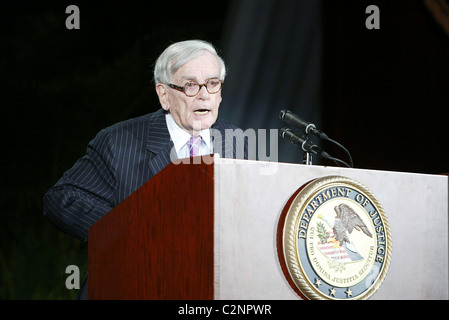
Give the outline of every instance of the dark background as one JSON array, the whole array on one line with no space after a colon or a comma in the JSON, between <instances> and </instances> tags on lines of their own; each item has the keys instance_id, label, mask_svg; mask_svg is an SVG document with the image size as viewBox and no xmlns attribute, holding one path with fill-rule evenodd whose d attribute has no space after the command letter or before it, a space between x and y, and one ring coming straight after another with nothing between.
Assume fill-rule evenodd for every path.
<instances>
[{"instance_id":1,"label":"dark background","mask_svg":"<svg viewBox=\"0 0 449 320\"><path fill-rule=\"evenodd\" d=\"M449 97L449 37L435 20L422 1L317 1L313 0L251 1L220 1L215 4L171 1L155 6L149 1L70 1L3 1L0 6L1 60L0 104L3 110L2 181L0 220L0 299L74 299L76 292L65 289L65 268L72 264L78 265L83 275L87 268L86 245L56 230L42 215L42 196L76 160L84 154L87 144L100 129L123 120L157 110L159 106L152 82L152 65L164 48L173 42L196 38L211 41L221 52L230 69L223 92L221 115L243 128L280 128L285 125L276 117L280 109L287 108L318 124L321 129L350 150L357 168L437 174L449 171L448 153L447 112ZM301 162L300 153L295 146L279 139L279 162ZM65 9L70 3L80 7L81 30L67 30ZM375 3L380 9L380 30L367 30L365 7ZM241 67L252 63L249 51L259 49L252 76L240 76ZM345 160L345 155L331 145L324 143L323 148ZM244 106L239 106L238 89L247 94ZM257 97L264 97L268 89L270 95L267 103L257 102ZM292 66L296 56L307 63ZM281 68L269 68L282 60ZM248 35L244 40L236 36Z\"/></svg>"}]
</instances>

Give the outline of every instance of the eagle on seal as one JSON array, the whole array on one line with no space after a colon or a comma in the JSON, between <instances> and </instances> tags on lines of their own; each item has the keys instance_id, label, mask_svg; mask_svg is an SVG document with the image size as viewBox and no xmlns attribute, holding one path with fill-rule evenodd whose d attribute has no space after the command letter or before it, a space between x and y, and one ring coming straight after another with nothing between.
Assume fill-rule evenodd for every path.
<instances>
[{"instance_id":1,"label":"eagle on seal","mask_svg":"<svg viewBox=\"0 0 449 320\"><path fill-rule=\"evenodd\" d=\"M361 231L371 238L372 238L372 235L365 224L357 213L349 206L345 204L341 204L334 207L336 214L334 222L333 230L335 239L341 243L351 243L349 236L354 229Z\"/></svg>"},{"instance_id":2,"label":"eagle on seal","mask_svg":"<svg viewBox=\"0 0 449 320\"><path fill-rule=\"evenodd\" d=\"M362 232L372 239L372 235L363 221L357 213L348 205L343 203L334 207L336 214L336 216L324 214L319 214L319 218L323 219L333 230L333 235L337 244L342 246L346 251L352 261L356 261L364 258L362 257L350 239L350 235L353 231L355 229Z\"/></svg>"}]
</instances>

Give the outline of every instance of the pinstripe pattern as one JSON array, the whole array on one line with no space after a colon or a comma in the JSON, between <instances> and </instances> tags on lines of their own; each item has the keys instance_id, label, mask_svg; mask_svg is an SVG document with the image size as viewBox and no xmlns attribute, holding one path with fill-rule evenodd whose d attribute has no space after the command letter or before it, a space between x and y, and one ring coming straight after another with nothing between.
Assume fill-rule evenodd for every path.
<instances>
[{"instance_id":1,"label":"pinstripe pattern","mask_svg":"<svg viewBox=\"0 0 449 320\"><path fill-rule=\"evenodd\" d=\"M72 168L65 172L63 176L44 196L44 214L57 228L66 233L87 242L89 227L170 163L170 151L174 151L172 158L177 158L166 124L164 112L162 108L156 112L122 122L102 130L98 134L88 145L86 154L76 162ZM226 129L236 129L235 125L218 118L211 131L219 130L220 134L214 141L214 151L224 157L247 158L247 144L243 156L236 153L236 146L243 142L243 134L238 134L236 143L232 142L233 138ZM88 282L87 284L87 274L77 298L87 299ZM230 155L229 150L234 150ZM228 138L218 139L224 136Z\"/></svg>"},{"instance_id":2,"label":"pinstripe pattern","mask_svg":"<svg viewBox=\"0 0 449 320\"><path fill-rule=\"evenodd\" d=\"M72 168L65 172L63 176L44 196L44 215L62 231L87 242L89 227L170 163L170 152L174 148L166 124L164 111L161 109L156 112L122 122L102 130L98 134L88 145L86 154L76 162ZM214 150L223 156L236 158L236 144L229 139L229 132L226 131L226 139L214 139ZM212 128L218 130L224 138L226 129L236 129L235 126L224 120L218 119ZM245 155L237 155L238 158L247 157L247 152L245 148ZM239 135L236 139L244 139Z\"/></svg>"}]
</instances>

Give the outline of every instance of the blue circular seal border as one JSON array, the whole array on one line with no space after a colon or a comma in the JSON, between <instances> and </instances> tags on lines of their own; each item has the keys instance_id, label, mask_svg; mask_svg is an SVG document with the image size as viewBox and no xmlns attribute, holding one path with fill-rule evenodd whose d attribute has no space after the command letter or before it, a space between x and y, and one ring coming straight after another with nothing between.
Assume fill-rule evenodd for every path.
<instances>
[{"instance_id":1,"label":"blue circular seal border","mask_svg":"<svg viewBox=\"0 0 449 320\"><path fill-rule=\"evenodd\" d=\"M368 299L377 291L384 279L388 270L391 259L392 245L390 227L382 206L372 192L359 182L342 176L329 176L314 180L301 187L292 197L293 201L284 208L286 214L283 229L282 242L283 256L288 274L286 274L290 284L294 283L296 292L302 297L308 299ZM376 244L374 262L369 271L365 273L361 280L352 286L334 286L321 277L314 269L310 260L307 245L307 235L310 221L319 208L327 202L338 198L343 198L348 201L352 201L359 204L370 218L376 235Z\"/></svg>"}]
</instances>

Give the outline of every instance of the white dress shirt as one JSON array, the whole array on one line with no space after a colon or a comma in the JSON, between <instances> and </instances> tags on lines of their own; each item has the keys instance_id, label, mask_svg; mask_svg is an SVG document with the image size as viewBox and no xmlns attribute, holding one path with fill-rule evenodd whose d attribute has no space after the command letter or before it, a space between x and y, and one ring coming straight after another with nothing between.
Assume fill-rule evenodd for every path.
<instances>
[{"instance_id":1,"label":"white dress shirt","mask_svg":"<svg viewBox=\"0 0 449 320\"><path fill-rule=\"evenodd\" d=\"M187 144L191 136L189 133L179 127L175 121L170 113L167 113L165 118L170 136L172 141L173 141L176 152L179 159L186 158L190 157L189 148ZM211 142L211 137L209 128L201 131L199 135L202 137L202 142L199 151L199 155L208 155L213 153L213 145Z\"/></svg>"}]
</instances>

